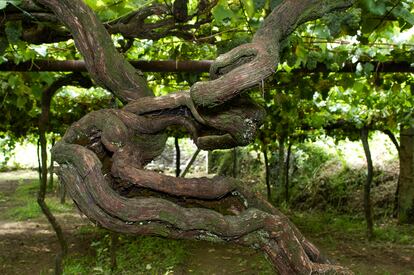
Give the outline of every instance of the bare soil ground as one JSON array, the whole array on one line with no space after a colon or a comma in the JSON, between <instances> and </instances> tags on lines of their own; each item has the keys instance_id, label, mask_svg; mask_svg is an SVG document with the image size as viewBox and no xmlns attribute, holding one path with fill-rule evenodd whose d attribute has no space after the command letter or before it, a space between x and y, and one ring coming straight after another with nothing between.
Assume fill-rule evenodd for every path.
<instances>
[{"instance_id":1,"label":"bare soil ground","mask_svg":"<svg viewBox=\"0 0 414 275\"><path fill-rule=\"evenodd\" d=\"M369 243L364 239L350 239L345 236L335 236L333 241L334 243L327 244L325 236L311 236L310 238L314 244L327 254L328 258L348 267L357 274L399 274L414 275L414 246L405 245Z\"/></svg>"},{"instance_id":2,"label":"bare soil ground","mask_svg":"<svg viewBox=\"0 0 414 275\"><path fill-rule=\"evenodd\" d=\"M58 245L55 236L45 218L41 217L31 220L19 221L0 219L0 274L52 274L55 254L58 249ZM325 252L329 257L342 264L349 267L358 274L414 274L414 245L400 245L380 243L369 243L362 239L352 239L343 235L327 235L323 233L309 235L311 240ZM269 272L264 273L260 266L255 266L253 259L258 257L258 253L252 250L241 247L206 243L207 242L197 242L189 247L191 255L183 266L177 268L174 274L268 274ZM92 234L79 234L79 227L89 224L89 221L74 210L73 213L56 215L63 228L70 245L70 254L88 254L93 253L90 247L91 242L95 236ZM15 191L19 184L25 184L37 176L36 172L17 172L0 175L0 213L16 205L14 201L8 199Z\"/></svg>"},{"instance_id":3,"label":"bare soil ground","mask_svg":"<svg viewBox=\"0 0 414 275\"><path fill-rule=\"evenodd\" d=\"M48 274L53 272L54 259L58 246L55 235L47 221L44 217L22 221L6 220L4 219L0 220L0 274ZM36 171L16 171L14 172L2 173L0 180L0 209L1 213L8 209L16 206L16 202L8 198L16 191L18 186L33 181L37 176ZM89 240L76 237L75 233L78 227L88 223L86 219L75 213L56 215L59 221L69 239L71 250L76 251L84 251L85 247L89 247Z\"/></svg>"}]
</instances>

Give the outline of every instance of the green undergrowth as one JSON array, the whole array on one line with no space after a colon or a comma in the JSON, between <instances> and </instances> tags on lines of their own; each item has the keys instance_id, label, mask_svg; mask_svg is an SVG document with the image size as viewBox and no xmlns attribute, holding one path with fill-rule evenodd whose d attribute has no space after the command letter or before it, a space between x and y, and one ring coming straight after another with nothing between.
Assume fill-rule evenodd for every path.
<instances>
[{"instance_id":1,"label":"green undergrowth","mask_svg":"<svg viewBox=\"0 0 414 275\"><path fill-rule=\"evenodd\" d=\"M111 272L111 254L110 256L111 239L110 234L106 231L101 229L97 231L89 226L80 228L78 234L84 235L92 233L96 235L90 246L89 255L85 256L84 252L70 256L65 262L64 269L64 274L169 274L177 266L183 263L188 255L186 242L156 237L130 236L123 235L119 236L116 255L117 267Z\"/></svg>"},{"instance_id":2,"label":"green undergrowth","mask_svg":"<svg viewBox=\"0 0 414 275\"><path fill-rule=\"evenodd\" d=\"M89 225L78 227L76 234L78 238L83 238L90 243L87 249L80 250L77 254L71 254L65 261L64 274L181 274L273 274L274 270L263 254L258 251L234 244L214 243L203 241L175 240L158 237L119 235L116 253L117 267L111 271L111 235L107 230Z\"/></svg>"},{"instance_id":3,"label":"green undergrowth","mask_svg":"<svg viewBox=\"0 0 414 275\"><path fill-rule=\"evenodd\" d=\"M36 180L29 183L20 182L15 192L6 199L11 203L12 203L12 207L9 207L5 212L0 214L1 218L22 221L41 217L43 214L37 202L37 194L39 190L39 181ZM53 196L47 196L45 200L47 205L53 213L66 213L72 211L73 207L71 204L61 204L57 198Z\"/></svg>"},{"instance_id":4,"label":"green undergrowth","mask_svg":"<svg viewBox=\"0 0 414 275\"><path fill-rule=\"evenodd\" d=\"M361 216L355 216L340 214L329 212L324 213L315 211L309 212L301 212L291 211L288 215L295 225L306 235L317 237L323 236L326 242L332 241L334 243L337 238L356 240L366 240L366 226L364 218ZM375 236L373 242L384 243L389 243L405 245L414 245L414 225L399 225L394 220L388 219L384 219L376 222L374 229Z\"/></svg>"}]
</instances>

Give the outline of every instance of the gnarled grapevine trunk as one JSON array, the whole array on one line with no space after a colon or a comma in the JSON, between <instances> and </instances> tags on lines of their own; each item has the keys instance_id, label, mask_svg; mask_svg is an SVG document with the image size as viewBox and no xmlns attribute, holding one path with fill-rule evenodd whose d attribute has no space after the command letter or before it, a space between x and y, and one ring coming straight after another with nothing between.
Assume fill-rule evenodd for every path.
<instances>
[{"instance_id":1,"label":"gnarled grapevine trunk","mask_svg":"<svg viewBox=\"0 0 414 275\"><path fill-rule=\"evenodd\" d=\"M81 0L37 0L54 12L70 30L92 76L128 104L122 110L103 110L92 112L70 127L64 137L53 149L54 158L60 165L60 176L78 207L92 220L113 231L138 234L157 235L174 238L209 240L219 242L232 242L264 250L280 274L341 273L351 273L346 269L329 263L312 244L307 241L290 221L257 194L251 192L238 180L224 177L190 179L171 177L145 170L145 165L161 153L166 141L165 128L175 126L184 127L200 149L230 148L251 142L264 117L264 110L242 92L271 75L279 61L280 44L298 24L319 17L330 10L348 7L354 1L348 0L303 0L284 0L267 18L250 43L236 48L215 60L211 70L211 81L194 83L189 92L180 92L161 97L153 97L140 73L132 71L131 67L115 50L106 31L91 10Z\"/></svg>"}]
</instances>

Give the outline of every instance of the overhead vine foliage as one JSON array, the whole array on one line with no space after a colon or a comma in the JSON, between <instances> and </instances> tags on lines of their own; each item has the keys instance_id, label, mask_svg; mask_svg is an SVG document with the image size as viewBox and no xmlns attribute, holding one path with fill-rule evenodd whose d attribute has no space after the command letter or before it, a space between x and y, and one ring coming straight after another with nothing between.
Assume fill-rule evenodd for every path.
<instances>
[{"instance_id":1,"label":"overhead vine foliage","mask_svg":"<svg viewBox=\"0 0 414 275\"><path fill-rule=\"evenodd\" d=\"M330 13L320 19L305 24L297 29L287 40L281 59L286 61L280 65L278 74L264 85L270 91L265 97L268 113L267 119L268 127L262 128L269 141L276 140L278 135L288 132L292 136L306 134L306 130L323 129L341 120L358 129L368 125L379 130L389 128L395 130L400 123L410 124L412 117L412 100L410 88L412 81L412 74L391 74L383 73L384 65L392 63L396 65L400 62L413 63L413 36L403 32L412 27L413 19L413 1L358 1L354 6L345 12ZM341 72L344 66L354 65L355 70L348 73ZM343 134L335 137L342 138L353 134L344 129ZM306 68L309 72L297 74L297 68ZM309 132L311 138L313 132Z\"/></svg>"},{"instance_id":2,"label":"overhead vine foliage","mask_svg":"<svg viewBox=\"0 0 414 275\"><path fill-rule=\"evenodd\" d=\"M95 82L108 90L124 103L123 108L105 109L90 113L71 126L54 149L54 156L61 166L60 175L80 209L91 219L114 231L180 238L233 242L264 250L281 274L300 274L332 272L349 273L347 269L333 265L321 255L281 213L248 189L243 183L230 178L196 179L172 178L145 170L145 164L161 153L165 144L166 130L176 127L184 128L200 149L229 148L250 143L265 118L264 108L269 114L265 129L265 142L284 131L290 135L305 123L316 128L322 127L336 115L331 100L337 100L337 111L345 100L338 91L365 92L364 87L374 87L381 93L381 84L385 88L393 80L377 77L373 81L350 81L350 76L325 73L307 75L294 73L297 68L316 69L321 67L331 71L339 71L349 62L354 63L361 77L375 72L380 75L380 63L406 56L406 46L398 45L377 51L371 49L386 43L384 35L392 36L396 26L401 30L412 25L412 1L385 1L317 0L295 1L291 0L189 1L84 1L55 0L21 1L6 1L0 23L2 63L11 59L17 63L37 58L84 59L88 70ZM210 76L193 74L167 75L154 74L146 78L124 59L146 58L179 60L188 58L211 59L217 54L221 54L212 65ZM55 101L56 116L68 114L60 111L63 95ZM31 94L24 103L12 100L10 104L23 106L29 110ZM50 82L54 75L42 74ZM340 41L346 34L354 36ZM409 81L401 87L407 90ZM354 40L367 45L361 47ZM354 2L354 6L344 12Z\"/></svg>"},{"instance_id":3,"label":"overhead vine foliage","mask_svg":"<svg viewBox=\"0 0 414 275\"><path fill-rule=\"evenodd\" d=\"M315 138L325 133L337 139L351 138L355 140L360 138L360 131L364 126L372 130L386 130L397 131L400 124L413 125L411 87L412 75L405 73L384 74L384 68L389 64L395 65L398 73L398 66L403 63L409 66L413 63L413 37L409 32L403 33L412 27L413 13L413 1L359 1L345 12L340 11L328 14L320 19L301 25L285 42L285 46L281 58L284 62L279 65L278 72L256 92L260 95L265 90L264 102L267 112L267 116L257 141L258 147L269 149L274 152L284 145L279 143L286 137L298 141ZM351 66L352 70L343 70ZM276 161L282 162L283 158Z\"/></svg>"}]
</instances>

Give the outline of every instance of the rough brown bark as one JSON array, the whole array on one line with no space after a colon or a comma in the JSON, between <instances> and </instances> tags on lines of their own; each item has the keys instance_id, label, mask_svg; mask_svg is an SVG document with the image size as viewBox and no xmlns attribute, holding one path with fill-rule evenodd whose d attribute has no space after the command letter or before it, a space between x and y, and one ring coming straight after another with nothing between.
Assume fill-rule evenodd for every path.
<instances>
[{"instance_id":1,"label":"rough brown bark","mask_svg":"<svg viewBox=\"0 0 414 275\"><path fill-rule=\"evenodd\" d=\"M119 55L108 57L114 50L108 35L90 10L80 0L38 0L52 9L71 31L93 77L125 101L131 101L121 110L103 110L92 112L70 127L64 137L53 149L53 153L60 166L59 176L79 208L92 220L113 231L149 235L159 235L173 238L202 239L219 242L232 242L260 249L265 252L280 274L341 273L351 273L346 269L332 264L322 256L314 246L310 244L287 218L258 195L248 190L243 183L233 178L206 178L190 179L171 177L145 170L145 165L161 153L166 141L165 128L175 126L184 127L200 149L232 148L236 146L249 144L264 117L263 109L242 93L271 74L278 62L279 45L298 24L317 17L331 10L349 6L353 1L308 0L304 1L285 0L267 18L251 43L238 47L217 59L211 67L212 81L194 83L189 92L181 92L157 98L149 96L140 76L132 77L130 67L118 59Z\"/></svg>"},{"instance_id":2,"label":"rough brown bark","mask_svg":"<svg viewBox=\"0 0 414 275\"><path fill-rule=\"evenodd\" d=\"M127 118L123 110L103 110L89 114L69 129L62 141L54 147L54 154L61 167L60 176L62 181L66 183L71 194L79 208L89 217L112 230L125 233L156 234L175 238L204 239L215 241L229 241L251 246L265 251L282 274L334 271L347 273L344 269L317 260L319 252L309 244L291 223L285 217L255 194L251 193L243 187L242 183L231 178L216 178L184 179L171 177L148 171L142 170L142 166L161 151L156 147L157 143L152 146L155 151L148 153L148 140L156 140L159 129L144 123L135 128L127 127L131 120L131 114ZM224 212L191 206L206 205L216 203L222 206L227 204L228 208ZM183 204L173 199L178 196L189 198L189 204ZM146 197L149 192L156 197Z\"/></svg>"}]
</instances>

